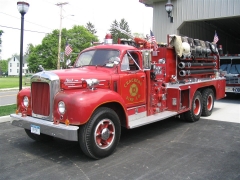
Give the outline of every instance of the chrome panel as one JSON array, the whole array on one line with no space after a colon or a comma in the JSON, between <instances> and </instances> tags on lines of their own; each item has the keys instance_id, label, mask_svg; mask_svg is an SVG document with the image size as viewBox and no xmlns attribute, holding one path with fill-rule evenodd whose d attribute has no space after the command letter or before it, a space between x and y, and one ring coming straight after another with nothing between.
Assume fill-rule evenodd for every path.
<instances>
[{"instance_id":1,"label":"chrome panel","mask_svg":"<svg viewBox=\"0 0 240 180\"><path fill-rule=\"evenodd\" d=\"M29 116L23 117L22 118L21 114L17 115L15 114L11 114L12 120L11 124L25 129L31 129L31 125L36 125L40 127L40 133L48 135L62 139L72 141L78 141L78 131L79 127L77 126L70 126L72 125L67 126L64 124L60 124L56 125L51 122L35 118Z\"/></svg>"},{"instance_id":2,"label":"chrome panel","mask_svg":"<svg viewBox=\"0 0 240 180\"><path fill-rule=\"evenodd\" d=\"M144 112L133 114L135 115L131 115L127 118L129 118L129 121L133 121L138 119L143 118L147 116L147 112L145 110Z\"/></svg>"},{"instance_id":3,"label":"chrome panel","mask_svg":"<svg viewBox=\"0 0 240 180\"><path fill-rule=\"evenodd\" d=\"M60 78L55 74L51 72L46 71L42 71L42 72L37 73L32 76L31 79L31 83L33 82L44 83L48 83L50 88L50 115L48 116L44 116L40 114L36 114L32 113L32 116L38 118L44 119L46 120L53 121L53 104L55 95L60 91ZM33 101L33 100L34 99L30 100Z\"/></svg>"},{"instance_id":4,"label":"chrome panel","mask_svg":"<svg viewBox=\"0 0 240 180\"><path fill-rule=\"evenodd\" d=\"M142 126L148 124L162 120L163 120L170 117L177 115L177 112L167 111L163 111L165 112L162 112L149 116L141 118L136 120L132 120L128 122L128 126L130 129Z\"/></svg>"}]
</instances>

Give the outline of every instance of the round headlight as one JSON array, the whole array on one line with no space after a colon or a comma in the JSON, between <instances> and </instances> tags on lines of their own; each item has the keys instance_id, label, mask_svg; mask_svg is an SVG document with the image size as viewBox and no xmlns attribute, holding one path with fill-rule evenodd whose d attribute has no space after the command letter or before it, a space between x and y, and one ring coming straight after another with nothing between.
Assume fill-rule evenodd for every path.
<instances>
[{"instance_id":1,"label":"round headlight","mask_svg":"<svg viewBox=\"0 0 240 180\"><path fill-rule=\"evenodd\" d=\"M62 101L61 100L58 104L58 109L61 114L64 114L65 112L65 103Z\"/></svg>"},{"instance_id":2,"label":"round headlight","mask_svg":"<svg viewBox=\"0 0 240 180\"><path fill-rule=\"evenodd\" d=\"M27 96L24 96L23 101L24 106L27 107L28 107L29 103L29 100Z\"/></svg>"}]
</instances>

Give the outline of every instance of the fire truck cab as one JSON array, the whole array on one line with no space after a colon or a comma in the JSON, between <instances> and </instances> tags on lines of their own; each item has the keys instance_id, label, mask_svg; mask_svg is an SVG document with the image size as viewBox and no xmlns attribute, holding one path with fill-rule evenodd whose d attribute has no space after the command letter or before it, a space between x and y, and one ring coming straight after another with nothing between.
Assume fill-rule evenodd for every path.
<instances>
[{"instance_id":1,"label":"fire truck cab","mask_svg":"<svg viewBox=\"0 0 240 180\"><path fill-rule=\"evenodd\" d=\"M13 125L24 128L28 136L37 141L51 140L54 137L72 141L78 141L83 152L88 156L95 159L103 158L111 154L115 150L120 138L121 130L121 126L130 129L135 128L175 116L182 116L186 121L193 122L198 121L201 116L210 116L214 107L214 100L225 97L225 79L219 72L219 57L216 52L199 45L191 45L191 53L184 49L185 55L178 55L175 49L183 49L169 43L166 45L158 45L157 49L150 43L144 39L136 38L131 41L119 40L119 44L112 44L108 34L108 38L104 44L91 47L84 50L80 53L72 69L67 69L39 72L33 75L31 79L31 87L24 89L17 94L17 107L16 114L11 114ZM174 40L174 36L168 36L168 39ZM190 51L190 45L185 43L184 47L189 47ZM183 43L181 39L179 44Z\"/></svg>"}]
</instances>

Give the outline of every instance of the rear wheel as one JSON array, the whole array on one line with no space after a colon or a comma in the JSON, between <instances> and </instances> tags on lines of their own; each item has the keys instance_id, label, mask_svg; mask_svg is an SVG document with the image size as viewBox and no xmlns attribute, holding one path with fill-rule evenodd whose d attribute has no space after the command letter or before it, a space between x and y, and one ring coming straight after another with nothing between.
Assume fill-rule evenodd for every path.
<instances>
[{"instance_id":1,"label":"rear wheel","mask_svg":"<svg viewBox=\"0 0 240 180\"><path fill-rule=\"evenodd\" d=\"M43 141L46 142L44 141L49 141L53 140L53 137L45 134L41 134L39 135L31 133L31 131L27 129L25 129L26 134L32 139L39 142Z\"/></svg>"},{"instance_id":2,"label":"rear wheel","mask_svg":"<svg viewBox=\"0 0 240 180\"><path fill-rule=\"evenodd\" d=\"M202 92L203 104L202 116L210 116L212 113L212 111L214 107L214 93L212 89L208 88L206 89Z\"/></svg>"},{"instance_id":3,"label":"rear wheel","mask_svg":"<svg viewBox=\"0 0 240 180\"><path fill-rule=\"evenodd\" d=\"M200 92L198 91L196 91L193 98L191 106L191 109L188 111L184 113L184 119L189 122L194 122L199 120L202 113L202 96Z\"/></svg>"},{"instance_id":4,"label":"rear wheel","mask_svg":"<svg viewBox=\"0 0 240 180\"><path fill-rule=\"evenodd\" d=\"M117 114L112 109L104 107L101 107L96 110L88 122L80 128L79 133L79 143L82 150L86 155L92 158L97 159L103 158L112 154L116 147L119 141L121 132L121 128L119 118Z\"/></svg>"}]
</instances>

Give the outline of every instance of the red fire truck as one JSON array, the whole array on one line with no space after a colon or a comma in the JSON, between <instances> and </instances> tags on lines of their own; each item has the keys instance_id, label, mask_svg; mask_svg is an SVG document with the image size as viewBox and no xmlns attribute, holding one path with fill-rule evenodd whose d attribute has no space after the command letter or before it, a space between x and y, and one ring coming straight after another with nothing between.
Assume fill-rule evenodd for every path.
<instances>
[{"instance_id":1,"label":"red fire truck","mask_svg":"<svg viewBox=\"0 0 240 180\"><path fill-rule=\"evenodd\" d=\"M225 78L220 76L219 69L219 55L214 49L214 44L207 42L201 45L201 41L183 37L179 40L179 36L168 36L168 43L156 46L144 39L138 38L131 40L120 39L118 44L112 44L111 35L108 34L104 44L91 47L84 50L80 53L74 65L71 69L66 69L50 71L44 71L34 74L31 78L31 87L21 90L17 96L17 107L16 114L11 114L12 120L12 124L25 129L27 135L34 140L39 141L51 140L54 137L72 141L78 141L83 152L88 156L95 159L99 159L108 156L115 150L120 138L121 130L121 126L130 129L135 128L169 118L181 116L187 121L192 122L198 121L201 116L207 116L211 115L214 105L214 100L225 97ZM178 42L178 46L174 41Z\"/></svg>"}]
</instances>

